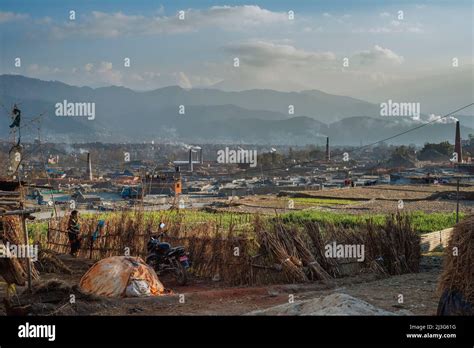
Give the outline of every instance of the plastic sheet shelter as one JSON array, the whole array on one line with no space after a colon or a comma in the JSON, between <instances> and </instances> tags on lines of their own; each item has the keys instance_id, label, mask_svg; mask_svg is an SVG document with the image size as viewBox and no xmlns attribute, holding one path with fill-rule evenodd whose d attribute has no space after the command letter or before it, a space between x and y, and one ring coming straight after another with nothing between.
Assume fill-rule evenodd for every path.
<instances>
[{"instance_id":1,"label":"plastic sheet shelter","mask_svg":"<svg viewBox=\"0 0 474 348\"><path fill-rule=\"evenodd\" d=\"M131 297L154 296L160 295L164 292L164 288L153 269L149 266L139 257L114 256L100 260L96 263L85 273L80 282L80 287L84 292L107 297Z\"/></svg>"}]
</instances>

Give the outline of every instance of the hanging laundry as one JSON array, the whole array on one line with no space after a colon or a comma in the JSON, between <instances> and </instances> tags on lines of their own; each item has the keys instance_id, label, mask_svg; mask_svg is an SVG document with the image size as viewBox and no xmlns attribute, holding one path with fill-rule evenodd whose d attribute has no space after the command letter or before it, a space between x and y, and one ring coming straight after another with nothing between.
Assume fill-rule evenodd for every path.
<instances>
[{"instance_id":1,"label":"hanging laundry","mask_svg":"<svg viewBox=\"0 0 474 348\"><path fill-rule=\"evenodd\" d=\"M21 110L17 108L16 104L15 104L12 111L13 116L14 116L12 124L9 127L9 128L20 127L21 117Z\"/></svg>"}]
</instances>

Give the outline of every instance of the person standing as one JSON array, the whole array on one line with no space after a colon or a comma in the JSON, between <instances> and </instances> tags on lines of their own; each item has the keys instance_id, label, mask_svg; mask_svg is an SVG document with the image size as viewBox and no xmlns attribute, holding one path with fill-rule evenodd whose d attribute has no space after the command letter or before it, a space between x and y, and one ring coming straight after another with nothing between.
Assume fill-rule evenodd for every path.
<instances>
[{"instance_id":1,"label":"person standing","mask_svg":"<svg viewBox=\"0 0 474 348\"><path fill-rule=\"evenodd\" d=\"M79 215L77 210L73 210L71 213L69 218L67 230L70 244L70 255L76 257L78 251L79 251L81 243L80 230L80 224L78 223L78 219Z\"/></svg>"}]
</instances>

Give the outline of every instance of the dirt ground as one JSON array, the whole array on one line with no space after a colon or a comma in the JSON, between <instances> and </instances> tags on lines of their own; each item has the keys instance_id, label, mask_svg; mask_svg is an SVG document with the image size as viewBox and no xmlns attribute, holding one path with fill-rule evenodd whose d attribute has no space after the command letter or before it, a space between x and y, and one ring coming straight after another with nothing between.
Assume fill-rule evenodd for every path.
<instances>
[{"instance_id":1,"label":"dirt ground","mask_svg":"<svg viewBox=\"0 0 474 348\"><path fill-rule=\"evenodd\" d=\"M293 209L288 209L289 196L279 197L275 195L263 195L247 196L235 201L231 207L218 208L215 210L242 213L254 213L269 214L290 212L296 210L305 210L328 211L353 214L363 214L397 212L399 199L404 200L404 211L422 211L427 213L440 212L452 212L456 210L456 188L451 186L437 185L402 185L398 186L388 185L380 185L371 187L340 188L328 189L320 191L301 191L296 194L305 194L309 197L322 198L320 202L313 204L308 202L302 203L295 200ZM474 213L474 186L460 188L460 211L467 213ZM351 200L351 204L338 204L324 203L324 198L331 199Z\"/></svg>"},{"instance_id":2,"label":"dirt ground","mask_svg":"<svg viewBox=\"0 0 474 348\"><path fill-rule=\"evenodd\" d=\"M456 189L456 186L438 185L430 184L432 185L381 185L360 187L350 188L352 187L343 188L327 189L320 191L304 191L302 192L317 196L326 197L354 199L377 199L400 200L398 199L409 200L437 199L437 197L444 196L449 193L455 193ZM474 189L473 185L468 187L460 187L460 192L473 193Z\"/></svg>"},{"instance_id":3,"label":"dirt ground","mask_svg":"<svg viewBox=\"0 0 474 348\"><path fill-rule=\"evenodd\" d=\"M287 303L291 294L295 301L325 296L334 292L345 293L365 301L377 307L393 312L418 315L435 315L439 297L435 291L437 281L441 268L441 259L435 256L422 258L421 273L407 274L380 279L371 274L364 274L359 276L339 279L331 286L320 283L247 287L227 287L217 282L192 279L187 286L177 286L172 279L162 278L163 283L171 292L162 296L147 298L106 299L101 298L90 301L79 300L74 304L64 303L58 305L61 315L241 315L256 310ZM72 258L68 256L60 257L73 271L72 275L42 274L42 280L60 279L70 285L77 285L81 277L92 264L90 260ZM0 315L6 315L4 306L0 304ZM403 304L398 303L399 295L403 295ZM0 297L4 297L4 290L2 286ZM18 288L19 293L25 289Z\"/></svg>"}]
</instances>

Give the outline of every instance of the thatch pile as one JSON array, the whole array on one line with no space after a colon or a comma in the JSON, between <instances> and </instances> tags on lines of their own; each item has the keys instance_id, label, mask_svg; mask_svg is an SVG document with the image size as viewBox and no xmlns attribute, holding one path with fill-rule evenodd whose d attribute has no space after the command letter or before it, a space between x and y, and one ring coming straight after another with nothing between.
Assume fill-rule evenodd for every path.
<instances>
[{"instance_id":1,"label":"thatch pile","mask_svg":"<svg viewBox=\"0 0 474 348\"><path fill-rule=\"evenodd\" d=\"M445 250L443 271L438 286L438 290L441 296L444 293L457 293L474 308L474 215L471 215L455 225L450 239Z\"/></svg>"},{"instance_id":2,"label":"thatch pile","mask_svg":"<svg viewBox=\"0 0 474 348\"><path fill-rule=\"evenodd\" d=\"M294 223L283 223L278 217L269 224L258 223L255 225L258 239L268 253L273 256L273 262L279 264L288 282L301 282L317 280L328 281L332 278L339 277L347 274L346 265L350 265L352 274L366 270L370 270L383 275L392 275L418 271L420 258L420 238L411 226L408 217L399 214L388 216L384 225L380 226L375 224L372 220L368 220L364 228L349 228L328 223L322 224L305 221ZM352 259L343 259L327 257L325 253L326 246L334 242L344 245L364 245L364 258L362 262Z\"/></svg>"},{"instance_id":3,"label":"thatch pile","mask_svg":"<svg viewBox=\"0 0 474 348\"><path fill-rule=\"evenodd\" d=\"M39 247L38 259L35 263L36 268L42 272L49 273L57 273L72 274L72 270L62 261L61 261L53 251L49 250Z\"/></svg>"},{"instance_id":4,"label":"thatch pile","mask_svg":"<svg viewBox=\"0 0 474 348\"><path fill-rule=\"evenodd\" d=\"M256 224L256 233L260 242L264 247L265 250L273 256L276 262L280 264L288 282L303 282L311 280L321 280L326 281L332 278L321 266L314 255L309 249L307 244L303 241L298 230L294 227L285 226L281 221L278 220L274 223L266 226L260 223Z\"/></svg>"},{"instance_id":5,"label":"thatch pile","mask_svg":"<svg viewBox=\"0 0 474 348\"><path fill-rule=\"evenodd\" d=\"M1 232L0 246L8 256L0 258L0 274L8 284L14 284L24 286L27 278L26 264L23 260L11 257L8 257L9 251L6 246L9 243L17 245L21 245L21 236L18 218L13 216L8 216L0 218L0 234Z\"/></svg>"},{"instance_id":6,"label":"thatch pile","mask_svg":"<svg viewBox=\"0 0 474 348\"><path fill-rule=\"evenodd\" d=\"M6 257L0 258L0 274L8 284L14 284L24 286L27 280L27 266L29 261L31 267L32 279L38 278L38 273L33 264L33 263L24 258L8 257L10 250L5 246L9 245L24 246L28 244L24 237L20 215L11 215L7 216L0 216L0 246L7 253ZM22 209L20 183L12 181L0 181L0 213L6 213L17 212Z\"/></svg>"},{"instance_id":7,"label":"thatch pile","mask_svg":"<svg viewBox=\"0 0 474 348\"><path fill-rule=\"evenodd\" d=\"M383 271L391 275L415 272L419 272L419 265L421 256L420 237L412 227L408 216L399 214L392 215L387 218L384 226L378 228L370 221L367 222L367 232L361 231L360 237L367 248L366 261L381 266Z\"/></svg>"}]
</instances>

